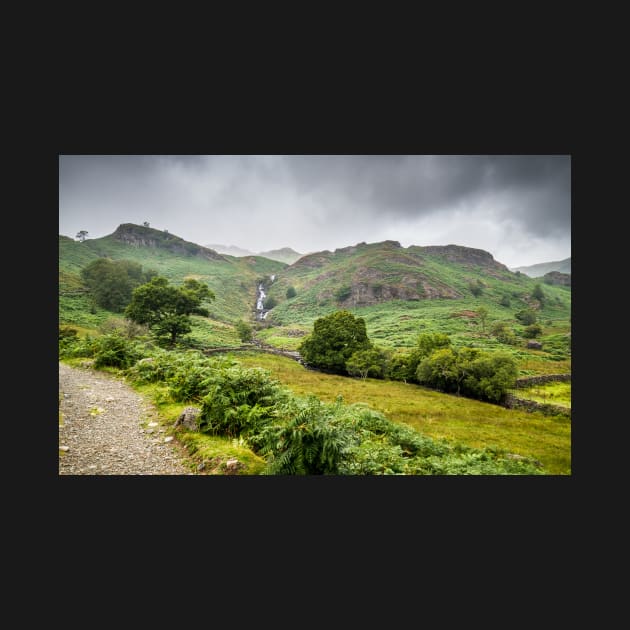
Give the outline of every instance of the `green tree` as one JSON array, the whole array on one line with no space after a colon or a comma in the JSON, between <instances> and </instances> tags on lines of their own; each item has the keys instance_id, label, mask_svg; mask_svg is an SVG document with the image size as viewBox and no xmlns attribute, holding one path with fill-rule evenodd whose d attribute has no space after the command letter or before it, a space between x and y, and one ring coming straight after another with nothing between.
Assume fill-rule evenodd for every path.
<instances>
[{"instance_id":1,"label":"green tree","mask_svg":"<svg viewBox=\"0 0 630 630\"><path fill-rule=\"evenodd\" d=\"M529 309L525 309L515 313L515 318L520 321L524 325L528 325L535 324L537 320L537 315L533 310Z\"/></svg>"},{"instance_id":2,"label":"green tree","mask_svg":"<svg viewBox=\"0 0 630 630\"><path fill-rule=\"evenodd\" d=\"M526 327L525 327L523 331L523 335L527 338L535 338L541 335L543 331L539 324L532 324Z\"/></svg>"},{"instance_id":3,"label":"green tree","mask_svg":"<svg viewBox=\"0 0 630 630\"><path fill-rule=\"evenodd\" d=\"M277 304L277 300L272 296L270 296L265 299L263 303L264 308L268 310L273 309Z\"/></svg>"},{"instance_id":4,"label":"green tree","mask_svg":"<svg viewBox=\"0 0 630 630\"><path fill-rule=\"evenodd\" d=\"M472 294L476 297L482 295L484 289L484 285L478 278L476 281L472 280L469 281L469 288Z\"/></svg>"},{"instance_id":5,"label":"green tree","mask_svg":"<svg viewBox=\"0 0 630 630\"><path fill-rule=\"evenodd\" d=\"M501 306L508 307L508 309L511 305L510 299L508 295L504 295L501 300L500 303Z\"/></svg>"},{"instance_id":6,"label":"green tree","mask_svg":"<svg viewBox=\"0 0 630 630\"><path fill-rule=\"evenodd\" d=\"M341 310L316 320L311 334L302 341L298 350L306 362L315 367L341 374L347 373L346 362L356 351L369 349L373 346L367 335L365 322L363 318L353 316L349 311Z\"/></svg>"},{"instance_id":7,"label":"green tree","mask_svg":"<svg viewBox=\"0 0 630 630\"><path fill-rule=\"evenodd\" d=\"M353 376L359 376L363 379L369 376L376 378L383 378L386 370L387 361L386 356L383 351L374 347L366 350L361 350L353 353L346 363L346 369L349 374Z\"/></svg>"},{"instance_id":8,"label":"green tree","mask_svg":"<svg viewBox=\"0 0 630 630\"><path fill-rule=\"evenodd\" d=\"M545 295L540 284L536 284L532 292L531 296L536 299L540 302L542 303L545 299Z\"/></svg>"},{"instance_id":9,"label":"green tree","mask_svg":"<svg viewBox=\"0 0 630 630\"><path fill-rule=\"evenodd\" d=\"M502 343L511 345L515 343L516 338L512 330L508 328L506 322L495 322L492 327L490 332L494 336Z\"/></svg>"},{"instance_id":10,"label":"green tree","mask_svg":"<svg viewBox=\"0 0 630 630\"><path fill-rule=\"evenodd\" d=\"M290 299L296 296L296 291L294 287L293 286L289 286L286 292L286 298L289 299Z\"/></svg>"},{"instance_id":11,"label":"green tree","mask_svg":"<svg viewBox=\"0 0 630 630\"><path fill-rule=\"evenodd\" d=\"M172 345L176 343L177 337L192 331L189 315L194 314L208 316L208 311L202 306L202 302L215 299L214 293L205 285L193 279L187 279L180 288L169 285L167 278L157 276L151 279L151 281L134 289L131 301L125 310L125 316L137 323L146 325L159 337L169 337Z\"/></svg>"},{"instance_id":12,"label":"green tree","mask_svg":"<svg viewBox=\"0 0 630 630\"><path fill-rule=\"evenodd\" d=\"M253 329L251 325L243 320L238 320L235 325L237 333L242 343L246 343L251 342L253 338Z\"/></svg>"},{"instance_id":13,"label":"green tree","mask_svg":"<svg viewBox=\"0 0 630 630\"><path fill-rule=\"evenodd\" d=\"M93 261L81 270L81 276L95 303L103 308L116 312L121 312L130 301L133 289L149 280L156 274L152 271L144 271L139 263L127 260L116 261L106 258L100 258Z\"/></svg>"},{"instance_id":14,"label":"green tree","mask_svg":"<svg viewBox=\"0 0 630 630\"><path fill-rule=\"evenodd\" d=\"M488 314L488 310L484 307L482 306L477 309L477 317L479 320L481 324L483 334L484 332L485 334L485 326Z\"/></svg>"},{"instance_id":15,"label":"green tree","mask_svg":"<svg viewBox=\"0 0 630 630\"><path fill-rule=\"evenodd\" d=\"M76 237L80 242L84 242L88 234L88 231L84 230L80 230L76 235Z\"/></svg>"}]
</instances>

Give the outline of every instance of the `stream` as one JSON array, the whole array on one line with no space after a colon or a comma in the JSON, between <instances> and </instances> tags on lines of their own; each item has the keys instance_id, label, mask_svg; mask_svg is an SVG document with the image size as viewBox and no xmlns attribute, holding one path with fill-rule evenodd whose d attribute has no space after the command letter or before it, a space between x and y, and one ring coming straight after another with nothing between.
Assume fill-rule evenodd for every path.
<instances>
[{"instance_id":1,"label":"stream","mask_svg":"<svg viewBox=\"0 0 630 630\"><path fill-rule=\"evenodd\" d=\"M265 319L269 311L264 308L264 302L266 295L263 283L258 284L258 292L256 306L256 318L259 322ZM270 276L271 282L273 283L276 277L275 274Z\"/></svg>"}]
</instances>

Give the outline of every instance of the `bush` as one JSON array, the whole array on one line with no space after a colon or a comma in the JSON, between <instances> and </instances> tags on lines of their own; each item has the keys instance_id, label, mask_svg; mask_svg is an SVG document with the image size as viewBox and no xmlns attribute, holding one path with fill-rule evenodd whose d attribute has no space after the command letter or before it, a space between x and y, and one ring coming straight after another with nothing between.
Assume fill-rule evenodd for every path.
<instances>
[{"instance_id":1,"label":"bush","mask_svg":"<svg viewBox=\"0 0 630 630\"><path fill-rule=\"evenodd\" d=\"M273 309L277 304L277 300L272 296L270 296L265 299L263 303L264 308L268 310Z\"/></svg>"},{"instance_id":2,"label":"bush","mask_svg":"<svg viewBox=\"0 0 630 630\"><path fill-rule=\"evenodd\" d=\"M334 296L337 302L342 302L348 299L352 294L352 287L348 286L344 286L346 287L341 287L334 292Z\"/></svg>"},{"instance_id":3,"label":"bush","mask_svg":"<svg viewBox=\"0 0 630 630\"><path fill-rule=\"evenodd\" d=\"M351 445L358 437L349 424L340 417L340 404L326 404L312 396L305 399L291 398L283 407L281 414L290 418L285 423L270 425L263 430L258 438L260 454L268 457L267 474L316 475L321 474L339 474L341 464Z\"/></svg>"},{"instance_id":4,"label":"bush","mask_svg":"<svg viewBox=\"0 0 630 630\"><path fill-rule=\"evenodd\" d=\"M543 331L540 325L536 324L532 324L523 329L523 336L527 338L535 338L541 335Z\"/></svg>"},{"instance_id":5,"label":"bush","mask_svg":"<svg viewBox=\"0 0 630 630\"><path fill-rule=\"evenodd\" d=\"M469 281L469 289L475 297L481 296L484 290L484 285L478 278L475 282L474 280Z\"/></svg>"},{"instance_id":6,"label":"bush","mask_svg":"<svg viewBox=\"0 0 630 630\"><path fill-rule=\"evenodd\" d=\"M535 324L537 320L537 316L535 312L530 309L525 309L515 313L515 318L520 321L524 325L528 325Z\"/></svg>"},{"instance_id":7,"label":"bush","mask_svg":"<svg viewBox=\"0 0 630 630\"><path fill-rule=\"evenodd\" d=\"M277 405L285 399L286 395L277 381L271 379L269 372L260 368L245 368L236 365L228 368L215 371L210 374L207 384L207 393L202 400L201 422L200 429L205 432L233 437L241 435L246 436L255 434L274 417Z\"/></svg>"},{"instance_id":8,"label":"bush","mask_svg":"<svg viewBox=\"0 0 630 630\"><path fill-rule=\"evenodd\" d=\"M236 331L242 343L246 343L251 342L253 338L253 330L252 326L248 323L242 320L238 320L235 325Z\"/></svg>"},{"instance_id":9,"label":"bush","mask_svg":"<svg viewBox=\"0 0 630 630\"><path fill-rule=\"evenodd\" d=\"M294 287L293 286L289 286L286 292L286 298L289 299L290 299L296 296L296 291Z\"/></svg>"},{"instance_id":10,"label":"bush","mask_svg":"<svg viewBox=\"0 0 630 630\"><path fill-rule=\"evenodd\" d=\"M106 367L127 368L143 357L143 353L135 343L130 341L124 337L118 332L113 333L101 336L95 341L94 364L94 368Z\"/></svg>"},{"instance_id":11,"label":"bush","mask_svg":"<svg viewBox=\"0 0 630 630\"><path fill-rule=\"evenodd\" d=\"M505 295L501 298L500 305L506 307L510 307L511 305L510 299L509 296Z\"/></svg>"},{"instance_id":12,"label":"bush","mask_svg":"<svg viewBox=\"0 0 630 630\"><path fill-rule=\"evenodd\" d=\"M367 336L365 320L359 317L355 317L348 311L343 310L315 320L312 334L306 337L299 346L298 350L306 362L315 367L341 374L347 374L346 363L355 352L370 349L372 345Z\"/></svg>"}]
</instances>

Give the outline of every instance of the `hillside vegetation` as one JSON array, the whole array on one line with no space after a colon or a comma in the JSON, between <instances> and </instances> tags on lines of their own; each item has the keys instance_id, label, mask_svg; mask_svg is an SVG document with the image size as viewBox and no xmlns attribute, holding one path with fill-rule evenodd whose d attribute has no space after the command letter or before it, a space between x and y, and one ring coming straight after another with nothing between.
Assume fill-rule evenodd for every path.
<instances>
[{"instance_id":1,"label":"hillside vegetation","mask_svg":"<svg viewBox=\"0 0 630 630\"><path fill-rule=\"evenodd\" d=\"M115 313L100 306L85 270L100 259L138 263L141 272L132 264L119 265L121 269L165 278L177 288L192 279L206 285L216 298L207 303L208 316L191 314L192 330L173 350L236 347L244 341L243 330L253 329L255 339L285 350L296 350L312 335L315 320L343 310L363 320L370 343L395 360L412 352L422 333L448 335L454 350L469 347L488 353L504 353L514 360L520 376L571 372L571 284L550 284L509 270L485 251L454 245L404 248L394 241L357 245L305 255L289 265L260 256L237 257L220 253L155 229L124 223L111 236L79 242L59 235L59 302L60 346L69 361L93 356L96 367L130 371L145 358L162 360L147 329L134 328L121 311ZM169 404L170 421L175 421L175 403L199 402L210 392L228 391L244 378L255 389L256 375L238 370L263 366L296 396L315 396L319 402L283 395L263 377L259 384L273 399L260 424L256 424L262 403L246 402L251 407L234 407L240 422L253 422L249 445L257 473L264 471L318 470L313 462L295 460L295 450L278 453L273 445L299 434L302 416L313 437L329 430L318 418L326 417L340 432L329 436L346 455L338 469L331 463L321 470L343 470L345 474L383 473L414 474L502 474L523 456L541 463L513 469L526 473L570 474L570 419L565 416L550 417L435 391L410 382L331 375L309 370L288 359L258 353L238 356L242 369L218 359L213 384L209 382L201 359L176 369L161 374L169 386L138 381L137 387L155 387L157 399ZM180 439L202 452L234 448L234 425L221 422L233 412L208 398L206 411L208 435L181 434ZM405 445L409 437L417 451L416 437L399 435L388 423L403 424L431 439L444 440L451 446L430 446L448 459L428 463L408 457ZM263 282L269 311L263 321L256 321L257 286ZM545 388L544 397L571 402L569 389ZM343 405L368 404L375 413L342 406L336 397L343 396ZM465 448L500 450L468 452ZM381 426L379 439L371 430ZM533 399L543 391L527 392Z\"/></svg>"}]
</instances>

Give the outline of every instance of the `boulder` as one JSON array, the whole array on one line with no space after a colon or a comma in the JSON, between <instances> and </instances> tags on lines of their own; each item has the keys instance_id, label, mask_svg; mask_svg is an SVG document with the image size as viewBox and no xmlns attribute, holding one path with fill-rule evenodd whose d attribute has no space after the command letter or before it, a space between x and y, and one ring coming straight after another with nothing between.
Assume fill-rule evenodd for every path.
<instances>
[{"instance_id":1,"label":"boulder","mask_svg":"<svg viewBox=\"0 0 630 630\"><path fill-rule=\"evenodd\" d=\"M533 349L542 350L542 343L541 343L537 341L531 340L527 342L527 348Z\"/></svg>"},{"instance_id":2,"label":"boulder","mask_svg":"<svg viewBox=\"0 0 630 630\"><path fill-rule=\"evenodd\" d=\"M199 429L198 417L201 412L201 409L194 407L186 407L182 412L175 423L174 427L182 426L188 430L193 431L198 431Z\"/></svg>"}]
</instances>

